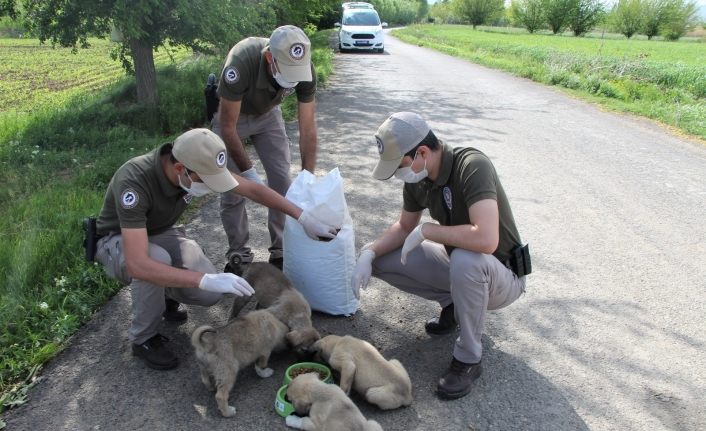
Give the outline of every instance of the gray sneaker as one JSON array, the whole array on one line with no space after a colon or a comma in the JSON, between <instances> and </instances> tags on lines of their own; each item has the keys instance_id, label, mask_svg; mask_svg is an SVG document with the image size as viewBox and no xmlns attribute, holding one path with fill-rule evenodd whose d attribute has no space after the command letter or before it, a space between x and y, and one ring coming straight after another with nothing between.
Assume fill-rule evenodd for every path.
<instances>
[{"instance_id":1,"label":"gray sneaker","mask_svg":"<svg viewBox=\"0 0 706 431\"><path fill-rule=\"evenodd\" d=\"M157 334L141 344L132 344L132 354L143 359L148 367L160 370L167 370L175 368L178 364L178 358L168 349L163 345L170 340L160 334Z\"/></svg>"}]
</instances>

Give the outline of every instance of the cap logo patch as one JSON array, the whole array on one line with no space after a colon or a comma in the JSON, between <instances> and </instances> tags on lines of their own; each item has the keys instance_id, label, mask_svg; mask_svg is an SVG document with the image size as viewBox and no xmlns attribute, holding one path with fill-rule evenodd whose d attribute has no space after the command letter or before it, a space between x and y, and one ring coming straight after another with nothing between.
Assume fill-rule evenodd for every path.
<instances>
[{"instance_id":1,"label":"cap logo patch","mask_svg":"<svg viewBox=\"0 0 706 431\"><path fill-rule=\"evenodd\" d=\"M139 197L137 193L132 189L127 189L121 193L121 204L123 208L127 209L131 209L135 207L139 201Z\"/></svg>"},{"instance_id":2,"label":"cap logo patch","mask_svg":"<svg viewBox=\"0 0 706 431\"><path fill-rule=\"evenodd\" d=\"M232 84L236 83L239 79L239 74L238 70L234 67L233 68L232 66L227 68L224 72L224 76L225 80L228 84Z\"/></svg>"},{"instance_id":3,"label":"cap logo patch","mask_svg":"<svg viewBox=\"0 0 706 431\"><path fill-rule=\"evenodd\" d=\"M379 137L376 136L376 138L378 149L379 154L382 154L384 151L384 145L382 141Z\"/></svg>"},{"instance_id":4,"label":"cap logo patch","mask_svg":"<svg viewBox=\"0 0 706 431\"><path fill-rule=\"evenodd\" d=\"M450 212L450 209L451 211L453 207L452 198L452 194L450 188L447 186L445 186L442 191L444 200L446 205Z\"/></svg>"},{"instance_id":5,"label":"cap logo patch","mask_svg":"<svg viewBox=\"0 0 706 431\"><path fill-rule=\"evenodd\" d=\"M217 154L216 159L216 163L219 168L222 168L226 163L226 156L225 151L221 151Z\"/></svg>"},{"instance_id":6,"label":"cap logo patch","mask_svg":"<svg viewBox=\"0 0 706 431\"><path fill-rule=\"evenodd\" d=\"M305 48L303 44L301 43L296 43L292 45L291 46L289 50L290 57L294 60L301 60L304 56L305 52Z\"/></svg>"}]
</instances>

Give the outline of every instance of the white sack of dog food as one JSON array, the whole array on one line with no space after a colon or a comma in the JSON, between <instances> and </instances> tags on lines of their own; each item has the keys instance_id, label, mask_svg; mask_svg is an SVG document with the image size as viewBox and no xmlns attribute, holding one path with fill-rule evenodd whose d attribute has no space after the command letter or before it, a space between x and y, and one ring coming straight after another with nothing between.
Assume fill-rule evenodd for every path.
<instances>
[{"instance_id":1,"label":"white sack of dog food","mask_svg":"<svg viewBox=\"0 0 706 431\"><path fill-rule=\"evenodd\" d=\"M355 241L353 227L343 191L343 182L339 171L337 167L326 175L318 178L307 170L302 170L293 182L285 197L304 210L308 210L319 220L342 228L331 241L316 241L309 238L297 221L288 216L285 223L283 238L284 260L283 270L294 286L308 301L312 309L334 315L351 315L357 310L359 302L354 296L351 289L351 279L355 264Z\"/></svg>"}]
</instances>

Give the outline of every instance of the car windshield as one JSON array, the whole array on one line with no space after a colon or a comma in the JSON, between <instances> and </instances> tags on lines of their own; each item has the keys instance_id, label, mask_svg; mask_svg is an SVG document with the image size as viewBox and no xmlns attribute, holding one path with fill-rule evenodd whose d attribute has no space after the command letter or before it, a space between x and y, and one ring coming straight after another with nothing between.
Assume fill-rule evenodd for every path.
<instances>
[{"instance_id":1,"label":"car windshield","mask_svg":"<svg viewBox=\"0 0 706 431\"><path fill-rule=\"evenodd\" d=\"M343 21L343 25L352 26L375 26L380 25L380 21L377 13L373 10L357 10L344 14Z\"/></svg>"}]
</instances>

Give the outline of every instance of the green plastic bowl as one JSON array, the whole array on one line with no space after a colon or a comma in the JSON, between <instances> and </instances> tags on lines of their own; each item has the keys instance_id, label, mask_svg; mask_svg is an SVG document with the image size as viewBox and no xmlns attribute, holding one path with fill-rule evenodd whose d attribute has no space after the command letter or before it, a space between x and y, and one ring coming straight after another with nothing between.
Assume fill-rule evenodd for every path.
<instances>
[{"instance_id":1,"label":"green plastic bowl","mask_svg":"<svg viewBox=\"0 0 706 431\"><path fill-rule=\"evenodd\" d=\"M319 371L323 371L325 378L322 380L326 383L333 383L333 379L331 369L325 365L319 363L313 362L299 362L301 363L296 363L287 368L285 372L283 383L284 385L288 385L293 379L292 375L292 371L298 368L310 368L315 369Z\"/></svg>"},{"instance_id":2,"label":"green plastic bowl","mask_svg":"<svg viewBox=\"0 0 706 431\"><path fill-rule=\"evenodd\" d=\"M284 385L277 391L276 398L274 403L274 407L277 413L282 417L286 417L294 413L294 408L292 404L286 400L286 392L289 385Z\"/></svg>"}]
</instances>

